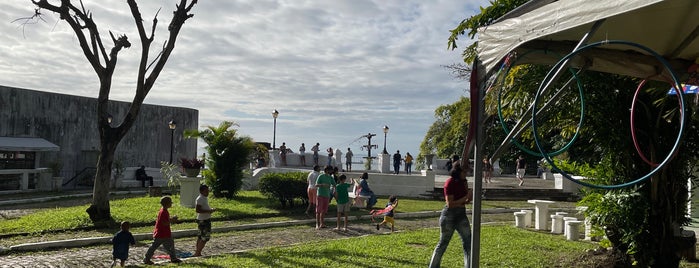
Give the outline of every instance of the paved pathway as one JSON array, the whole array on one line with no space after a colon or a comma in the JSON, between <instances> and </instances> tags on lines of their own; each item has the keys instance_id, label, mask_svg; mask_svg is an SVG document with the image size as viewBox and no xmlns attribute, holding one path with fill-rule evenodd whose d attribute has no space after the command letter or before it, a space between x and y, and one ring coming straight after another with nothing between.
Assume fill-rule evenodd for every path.
<instances>
[{"instance_id":1,"label":"paved pathway","mask_svg":"<svg viewBox=\"0 0 699 268\"><path fill-rule=\"evenodd\" d=\"M303 225L292 227L275 228L260 230L239 231L220 233L214 233L212 239L206 246L204 255L217 255L273 246L282 246L332 239L337 239L374 234L383 234L390 233L390 229L376 230L374 225L366 219L351 220L347 232L336 231L331 228L316 230L311 225ZM108 267L111 262L111 245L104 244L96 246L25 253L0 256L0 267ZM437 228L437 216L412 220L401 220L397 217L397 230L411 230L425 228ZM142 259L149 245L141 243L131 248L127 265L142 265ZM176 239L175 245L177 250L181 252L193 252L196 238L192 237ZM166 254L161 248L156 252L156 256ZM328 222L328 226L334 226L334 222ZM153 260L157 262L166 262L165 260L161 261Z\"/></svg>"}]
</instances>

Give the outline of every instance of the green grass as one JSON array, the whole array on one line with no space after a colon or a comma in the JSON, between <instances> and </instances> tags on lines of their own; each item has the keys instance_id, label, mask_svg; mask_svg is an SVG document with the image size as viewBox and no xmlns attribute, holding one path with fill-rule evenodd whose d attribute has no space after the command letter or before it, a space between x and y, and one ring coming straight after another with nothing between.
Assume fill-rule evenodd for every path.
<instances>
[{"instance_id":1,"label":"green grass","mask_svg":"<svg viewBox=\"0 0 699 268\"><path fill-rule=\"evenodd\" d=\"M388 235L377 235L311 243L286 247L278 247L192 260L177 266L188 267L426 267L439 237L439 229L432 228L416 231L395 233ZM563 259L573 259L583 254L585 250L598 247L595 243L576 241L565 241L563 237L506 226L483 226L481 234L481 252L480 267L553 267ZM442 260L442 267L463 267L463 254L461 248L461 239L455 234Z\"/></svg>"},{"instance_id":2,"label":"green grass","mask_svg":"<svg viewBox=\"0 0 699 268\"><path fill-rule=\"evenodd\" d=\"M211 215L217 220L235 219L241 222L280 221L295 219L300 219L304 217L305 206L298 205L294 208L288 209L280 209L277 202L266 198L256 191L241 191L238 197L232 200L220 198L210 198L210 205L218 210ZM15 219L0 219L0 234L27 233L40 233L89 228L93 226L86 212L90 201L86 201L85 205L39 209L35 212ZM133 231L137 232L142 228L150 230L160 208L159 197L132 197L130 198L116 198L110 201L111 214L115 222L130 221L134 227ZM444 205L444 201L436 200L401 198L396 212L440 211ZM173 195L173 206L170 210L170 215L178 215L182 223L173 225L173 230L196 228L194 221L196 214L194 208L187 208L179 205L179 195ZM497 208L525 208L533 206L523 201L487 201L482 204L482 209ZM367 210L354 209L350 212L350 216L367 215ZM388 201L386 196L381 196L376 206L380 207ZM566 207L574 207L573 203L559 202L555 205ZM330 207L330 211L335 211L334 202Z\"/></svg>"}]
</instances>

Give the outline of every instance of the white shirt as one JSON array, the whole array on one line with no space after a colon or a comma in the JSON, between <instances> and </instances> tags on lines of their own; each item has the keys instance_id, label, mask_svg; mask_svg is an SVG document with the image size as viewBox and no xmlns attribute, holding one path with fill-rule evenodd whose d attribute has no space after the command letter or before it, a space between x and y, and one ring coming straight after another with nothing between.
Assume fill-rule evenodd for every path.
<instances>
[{"instance_id":1,"label":"white shirt","mask_svg":"<svg viewBox=\"0 0 699 268\"><path fill-rule=\"evenodd\" d=\"M205 195L200 194L197 198L195 202L195 207L197 206L201 206L201 209L206 210L211 210L211 208L209 205L208 201L208 197L204 196ZM211 213L197 213L197 217L196 215L197 220L207 220L211 218Z\"/></svg>"},{"instance_id":2,"label":"white shirt","mask_svg":"<svg viewBox=\"0 0 699 268\"><path fill-rule=\"evenodd\" d=\"M307 178L308 184L308 188L315 188L316 181L320 173L316 171L311 171L313 172L310 172Z\"/></svg>"}]
</instances>

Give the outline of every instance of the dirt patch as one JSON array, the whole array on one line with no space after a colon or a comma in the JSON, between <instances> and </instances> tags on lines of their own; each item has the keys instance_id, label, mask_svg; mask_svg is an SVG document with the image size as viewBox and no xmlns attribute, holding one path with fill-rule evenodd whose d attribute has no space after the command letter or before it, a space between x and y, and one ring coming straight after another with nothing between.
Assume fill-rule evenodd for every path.
<instances>
[{"instance_id":1,"label":"dirt patch","mask_svg":"<svg viewBox=\"0 0 699 268\"><path fill-rule=\"evenodd\" d=\"M613 250L609 250L605 248L599 248L594 250L588 250L584 254L572 259L562 259L558 261L558 265L555 267L561 267L600 268L618 268L633 267L626 260L623 254Z\"/></svg>"}]
</instances>

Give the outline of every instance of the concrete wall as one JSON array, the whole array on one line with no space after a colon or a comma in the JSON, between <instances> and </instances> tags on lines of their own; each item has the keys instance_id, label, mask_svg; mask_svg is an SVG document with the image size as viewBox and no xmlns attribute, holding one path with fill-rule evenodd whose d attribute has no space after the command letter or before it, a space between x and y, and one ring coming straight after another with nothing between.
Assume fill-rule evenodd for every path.
<instances>
[{"instance_id":1,"label":"concrete wall","mask_svg":"<svg viewBox=\"0 0 699 268\"><path fill-rule=\"evenodd\" d=\"M400 197L405 197L424 198L430 192L434 190L435 184L435 172L429 171L424 174L417 172L412 175L402 174L398 175L379 173L369 173L369 177L368 182L369 186L375 194L383 196L396 195ZM311 172L306 169L282 168L260 168L254 170L252 176L244 178L244 190L258 190L259 180L262 176L268 173L305 172ZM349 179L354 178L358 181L362 174L359 172L343 172Z\"/></svg>"},{"instance_id":2,"label":"concrete wall","mask_svg":"<svg viewBox=\"0 0 699 268\"><path fill-rule=\"evenodd\" d=\"M50 163L60 159L63 165L62 175L68 179L86 167L95 167L99 150L99 139L97 126L96 99L92 98L0 86L0 136L17 137L41 137L61 147L59 152L39 152L39 167L48 167ZM168 122L173 119L178 123L174 133L173 162L176 162L179 156L192 157L196 155L196 140L183 138L182 133L184 129L198 129L198 110L188 108L161 106L144 104L134 125L120 143L115 157L126 166L135 166L160 167L160 161L170 161L171 131L168 127ZM111 101L109 110L114 119L112 125L117 126L128 110L130 103Z\"/></svg>"}]
</instances>

